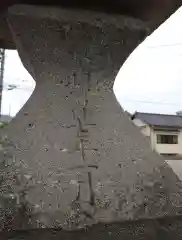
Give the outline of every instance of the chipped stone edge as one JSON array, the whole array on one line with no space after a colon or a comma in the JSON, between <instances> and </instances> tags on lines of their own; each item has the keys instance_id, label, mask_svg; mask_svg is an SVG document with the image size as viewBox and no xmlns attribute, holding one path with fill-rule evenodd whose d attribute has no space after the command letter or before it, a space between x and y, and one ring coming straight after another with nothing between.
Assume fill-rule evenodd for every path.
<instances>
[{"instance_id":1,"label":"chipped stone edge","mask_svg":"<svg viewBox=\"0 0 182 240\"><path fill-rule=\"evenodd\" d=\"M101 12L97 12L89 10L77 9L72 9L57 7L34 6L30 5L16 4L18 5L14 5L8 9L8 13L14 15L23 16L27 16L32 18L45 19L49 18L50 19L59 21L80 22L84 23L88 23L95 26L101 27L105 25L106 24L114 25L116 28L120 29L127 28L135 30L145 30L150 32L150 24L149 22L145 22L139 19L133 18L125 15L113 14L108 14Z\"/></svg>"}]
</instances>

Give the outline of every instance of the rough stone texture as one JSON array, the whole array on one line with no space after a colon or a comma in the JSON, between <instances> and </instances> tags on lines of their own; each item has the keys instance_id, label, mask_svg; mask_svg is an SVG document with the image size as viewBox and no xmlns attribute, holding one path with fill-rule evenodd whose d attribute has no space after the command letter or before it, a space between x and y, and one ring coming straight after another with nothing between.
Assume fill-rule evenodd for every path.
<instances>
[{"instance_id":1,"label":"rough stone texture","mask_svg":"<svg viewBox=\"0 0 182 240\"><path fill-rule=\"evenodd\" d=\"M96 0L89 1L79 0L58 0L60 1L54 0L48 1L36 0L37 1L31 0L6 0L1 3L0 8L0 47L3 48L13 49L17 47L16 46L13 41L9 28L5 20L5 16L8 8L14 4L28 4L35 5L39 6L43 4L43 5L48 7L52 6L57 7L68 7L72 9L76 8L81 9L93 10L103 12L123 15L135 17L147 21L151 29L155 29L164 21L174 12L181 6L181 0L137 0L138 1L132 0L116 0L104 1L104 2Z\"/></svg>"},{"instance_id":2,"label":"rough stone texture","mask_svg":"<svg viewBox=\"0 0 182 240\"><path fill-rule=\"evenodd\" d=\"M115 240L159 240L163 239L168 240L180 240L182 235L182 216L178 217L175 217L155 219L145 219L132 221L120 222L109 223L109 224L100 223L87 228L74 231L67 231L59 229L39 229L23 231L14 231L2 234L0 236L2 240L18 240L22 239L31 240L35 239L44 240L94 240L92 239L100 240L104 240L108 239Z\"/></svg>"},{"instance_id":3,"label":"rough stone texture","mask_svg":"<svg viewBox=\"0 0 182 240\"><path fill-rule=\"evenodd\" d=\"M152 152L149 143L123 112L116 100L112 90L113 82L117 72L128 55L140 41L141 35L146 30L144 26L133 19L122 18L115 16L108 17L90 12L29 8L22 6L17 6L9 10L8 20L22 60L27 68L34 77L37 83L36 88L31 98L5 131L5 137L1 139L2 148L1 152L8 174L6 184L11 186L6 196L14 197L16 204L20 204L22 196L25 210L25 203L28 203L29 212L26 216L27 224L21 225L12 224L12 228L30 227L60 227L68 229L78 228L100 222L122 221L130 219L151 218L167 215L177 215L181 213L182 193L182 187L181 183L173 172L156 153Z\"/></svg>"}]
</instances>

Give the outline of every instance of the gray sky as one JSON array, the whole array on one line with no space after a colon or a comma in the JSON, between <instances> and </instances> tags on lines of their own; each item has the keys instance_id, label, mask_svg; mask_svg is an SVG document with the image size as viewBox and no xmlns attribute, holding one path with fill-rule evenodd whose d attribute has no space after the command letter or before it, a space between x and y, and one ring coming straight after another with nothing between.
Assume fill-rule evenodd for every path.
<instances>
[{"instance_id":1,"label":"gray sky","mask_svg":"<svg viewBox=\"0 0 182 240\"><path fill-rule=\"evenodd\" d=\"M168 113L170 114L182 109L182 27L182 7L175 13L150 36L140 45L136 49L129 57L121 68L116 79L114 86L114 91L118 100L124 109L131 112L138 111L158 113ZM6 51L6 60L4 82L4 87L6 90L7 84L14 84L19 85L17 89L9 91L5 90L3 92L2 109L2 114L10 114L14 117L31 95L35 86L35 82L23 66L16 51Z\"/></svg>"},{"instance_id":2,"label":"gray sky","mask_svg":"<svg viewBox=\"0 0 182 240\"><path fill-rule=\"evenodd\" d=\"M31 95L35 87L35 82L28 72L27 71L23 66L16 50L6 50L5 64L4 81L4 90L2 96L2 114L5 114L15 116L17 113L23 106L29 98ZM15 89L10 91L6 91L8 84L13 84L17 85L17 89Z\"/></svg>"},{"instance_id":3,"label":"gray sky","mask_svg":"<svg viewBox=\"0 0 182 240\"><path fill-rule=\"evenodd\" d=\"M131 112L138 111L160 113L167 113L172 114L179 110L182 110L182 27L181 29L182 21L182 7L175 13L138 47L129 57L119 72L114 85L114 91L119 101L123 108Z\"/></svg>"}]
</instances>

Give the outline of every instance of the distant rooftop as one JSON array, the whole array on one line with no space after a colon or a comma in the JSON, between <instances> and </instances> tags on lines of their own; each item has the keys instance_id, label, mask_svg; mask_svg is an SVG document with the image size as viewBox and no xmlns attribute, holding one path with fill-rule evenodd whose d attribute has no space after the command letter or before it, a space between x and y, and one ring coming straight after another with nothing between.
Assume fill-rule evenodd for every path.
<instances>
[{"instance_id":1,"label":"distant rooftop","mask_svg":"<svg viewBox=\"0 0 182 240\"><path fill-rule=\"evenodd\" d=\"M136 112L132 115L132 119L138 118L139 119L140 119L147 124L152 126L161 127L167 127L178 128L182 128L182 115L170 115L164 114L146 113Z\"/></svg>"}]
</instances>

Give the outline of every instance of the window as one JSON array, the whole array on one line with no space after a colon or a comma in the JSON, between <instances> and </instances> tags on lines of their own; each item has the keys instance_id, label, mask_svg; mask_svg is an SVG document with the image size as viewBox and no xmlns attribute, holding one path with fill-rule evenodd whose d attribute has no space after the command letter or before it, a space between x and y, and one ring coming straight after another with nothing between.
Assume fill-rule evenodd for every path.
<instances>
[{"instance_id":1,"label":"window","mask_svg":"<svg viewBox=\"0 0 182 240\"><path fill-rule=\"evenodd\" d=\"M172 157L179 155L176 153L160 153L160 155L167 157L167 156Z\"/></svg>"},{"instance_id":2,"label":"window","mask_svg":"<svg viewBox=\"0 0 182 240\"><path fill-rule=\"evenodd\" d=\"M157 143L160 144L178 144L178 135L165 135L157 134Z\"/></svg>"}]
</instances>

